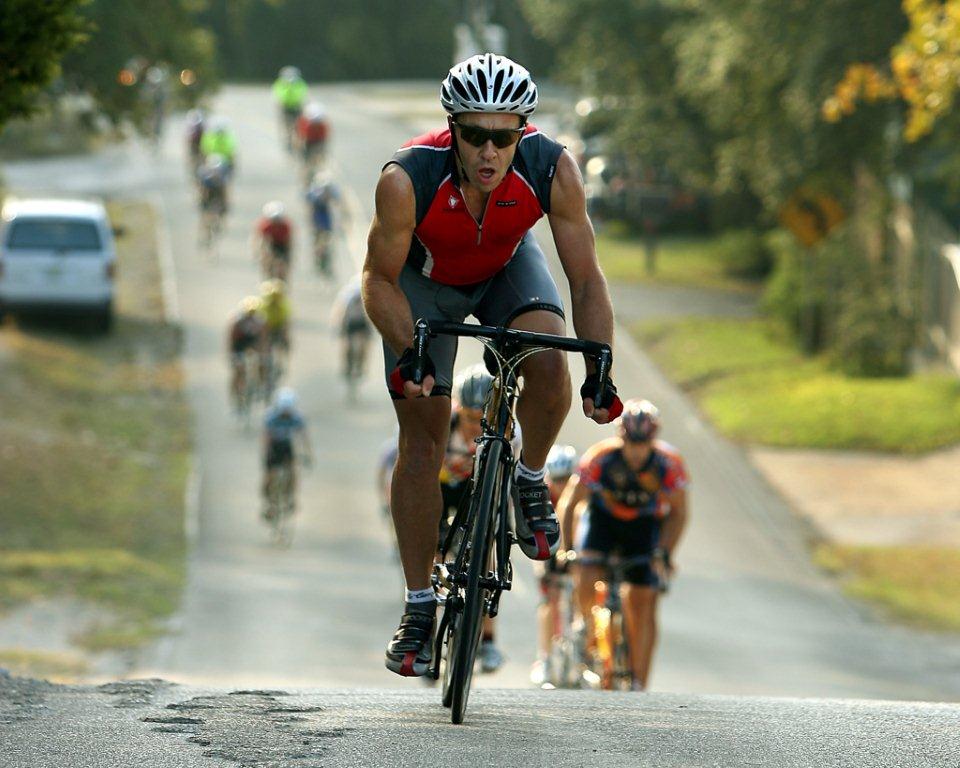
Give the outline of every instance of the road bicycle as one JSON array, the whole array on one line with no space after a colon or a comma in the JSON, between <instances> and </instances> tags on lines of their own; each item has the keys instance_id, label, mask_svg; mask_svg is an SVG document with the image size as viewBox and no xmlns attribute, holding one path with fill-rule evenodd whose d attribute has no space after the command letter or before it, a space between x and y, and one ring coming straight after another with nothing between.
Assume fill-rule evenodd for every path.
<instances>
[{"instance_id":1,"label":"road bicycle","mask_svg":"<svg viewBox=\"0 0 960 768\"><path fill-rule=\"evenodd\" d=\"M543 688L583 688L583 664L584 648L583 625L576 622L576 597L572 575L568 572L549 574L548 590L554 590L557 607L552 632L550 651L544 662Z\"/></svg>"},{"instance_id":2,"label":"road bicycle","mask_svg":"<svg viewBox=\"0 0 960 768\"><path fill-rule=\"evenodd\" d=\"M258 350L254 348L248 348L242 353L241 366L241 377L239 389L233 393L235 400L237 413L247 426L249 426L252 407L256 399L261 393L260 379L261 375L261 359Z\"/></svg>"},{"instance_id":3,"label":"road bicycle","mask_svg":"<svg viewBox=\"0 0 960 768\"><path fill-rule=\"evenodd\" d=\"M293 518L295 510L295 503L293 483L293 471L291 462L285 462L273 470L271 478L267 485L267 506L266 519L270 527L270 535L271 541L275 546L287 547L292 543L293 531Z\"/></svg>"},{"instance_id":4,"label":"road bicycle","mask_svg":"<svg viewBox=\"0 0 960 768\"><path fill-rule=\"evenodd\" d=\"M200 243L209 260L217 262L219 254L219 243L223 232L226 209L224 199L213 198L201 207L200 238Z\"/></svg>"},{"instance_id":5,"label":"road bicycle","mask_svg":"<svg viewBox=\"0 0 960 768\"><path fill-rule=\"evenodd\" d=\"M329 279L333 277L334 233L332 229L321 228L317 227L314 231L313 240L313 251L315 268L320 274Z\"/></svg>"},{"instance_id":6,"label":"road bicycle","mask_svg":"<svg viewBox=\"0 0 960 768\"><path fill-rule=\"evenodd\" d=\"M596 601L592 609L595 648L591 668L584 673L585 679L595 687L605 690L631 690L633 681L630 653L620 594L626 571L633 567L649 565L653 559L649 554L622 559L615 558L579 559L581 565L603 564L607 570L607 581L598 581L595 586ZM659 580L654 586L661 592L666 592L667 582Z\"/></svg>"},{"instance_id":7,"label":"road bicycle","mask_svg":"<svg viewBox=\"0 0 960 768\"><path fill-rule=\"evenodd\" d=\"M510 505L515 493L514 474L517 458L510 443L515 429L515 411L521 389L519 366L529 356L551 349L582 353L595 361L600 384L598 392L605 390L613 357L609 346L597 342L491 326L418 320L415 327L413 382L421 383L430 339L440 335L477 338L487 349L488 366L496 373L486 404L469 490L442 543L433 576L443 610L434 641L434 663L428 674L440 680L442 658L442 701L450 710L453 724L463 723L484 616L496 617L502 593L511 589L513 574L509 553L515 540L510 523Z\"/></svg>"},{"instance_id":8,"label":"road bicycle","mask_svg":"<svg viewBox=\"0 0 960 768\"><path fill-rule=\"evenodd\" d=\"M348 325L344 332L343 353L343 372L347 388L347 397L350 402L356 402L364 375L366 356L370 335L370 328L365 319L362 325L352 328Z\"/></svg>"}]
</instances>

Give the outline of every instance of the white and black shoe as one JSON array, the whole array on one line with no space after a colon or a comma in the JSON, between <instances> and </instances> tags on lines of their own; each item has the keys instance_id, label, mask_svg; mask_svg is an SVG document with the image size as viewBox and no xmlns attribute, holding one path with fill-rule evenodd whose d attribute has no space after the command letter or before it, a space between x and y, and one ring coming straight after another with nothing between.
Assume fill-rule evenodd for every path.
<instances>
[{"instance_id":1,"label":"white and black shoe","mask_svg":"<svg viewBox=\"0 0 960 768\"><path fill-rule=\"evenodd\" d=\"M560 543L560 528L546 483L542 481L529 481L518 477L514 485L515 519L517 540L522 552L529 558L536 560L547 560L558 551Z\"/></svg>"},{"instance_id":2,"label":"white and black shoe","mask_svg":"<svg viewBox=\"0 0 960 768\"><path fill-rule=\"evenodd\" d=\"M385 664L388 669L402 676L421 676L427 673L432 663L432 657L435 619L434 615L417 611L411 611L404 614L398 629L386 649Z\"/></svg>"}]
</instances>

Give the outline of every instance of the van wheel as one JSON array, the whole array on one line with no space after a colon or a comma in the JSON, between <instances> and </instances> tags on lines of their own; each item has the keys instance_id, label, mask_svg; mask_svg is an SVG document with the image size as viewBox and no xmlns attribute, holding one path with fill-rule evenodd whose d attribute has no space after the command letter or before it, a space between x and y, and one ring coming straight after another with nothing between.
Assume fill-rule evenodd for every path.
<instances>
[{"instance_id":1,"label":"van wheel","mask_svg":"<svg viewBox=\"0 0 960 768\"><path fill-rule=\"evenodd\" d=\"M96 316L94 323L94 327L97 333L106 334L111 331L113 324L113 313L111 308L107 308Z\"/></svg>"}]
</instances>

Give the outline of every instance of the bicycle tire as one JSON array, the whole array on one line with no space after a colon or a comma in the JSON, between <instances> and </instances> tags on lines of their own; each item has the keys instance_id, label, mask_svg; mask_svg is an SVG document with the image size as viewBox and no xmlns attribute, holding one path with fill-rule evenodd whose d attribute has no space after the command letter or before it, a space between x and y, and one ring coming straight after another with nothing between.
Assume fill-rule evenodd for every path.
<instances>
[{"instance_id":1,"label":"bicycle tire","mask_svg":"<svg viewBox=\"0 0 960 768\"><path fill-rule=\"evenodd\" d=\"M492 538L491 526L495 494L500 484L499 470L502 444L498 442L491 442L482 456L483 465L480 471L479 495L475 496L477 506L470 538L470 559L464 593L463 608L460 614L451 655L448 648L448 663L453 664L450 672L451 718L453 724L462 724L469 697L471 681L482 628L482 615L484 607L484 595L479 582L487 567L489 548Z\"/></svg>"}]
</instances>

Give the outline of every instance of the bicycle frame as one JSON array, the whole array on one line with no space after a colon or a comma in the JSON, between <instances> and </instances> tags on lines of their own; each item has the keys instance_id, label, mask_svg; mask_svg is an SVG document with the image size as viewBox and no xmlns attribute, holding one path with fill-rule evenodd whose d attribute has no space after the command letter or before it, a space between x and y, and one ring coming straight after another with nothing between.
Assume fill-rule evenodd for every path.
<instances>
[{"instance_id":1,"label":"bicycle frame","mask_svg":"<svg viewBox=\"0 0 960 768\"><path fill-rule=\"evenodd\" d=\"M485 409L467 501L457 512L441 547L442 563L435 567L435 581L449 590L434 643L434 660L430 675L439 679L442 649L445 642L456 651L448 655L444 687L444 704L451 707L453 723L463 722L482 616L496 617L502 593L512 587L511 547L515 539L507 522L516 461L511 444L520 392L519 367L528 356L550 349L578 352L589 355L596 361L599 385L595 403L598 407L613 362L609 345L583 340L498 327L441 322L431 324L421 318L416 324L414 344L415 360L414 382L421 383L430 338L442 334L478 338L491 354L497 369ZM456 542L454 561L446 561Z\"/></svg>"}]
</instances>

